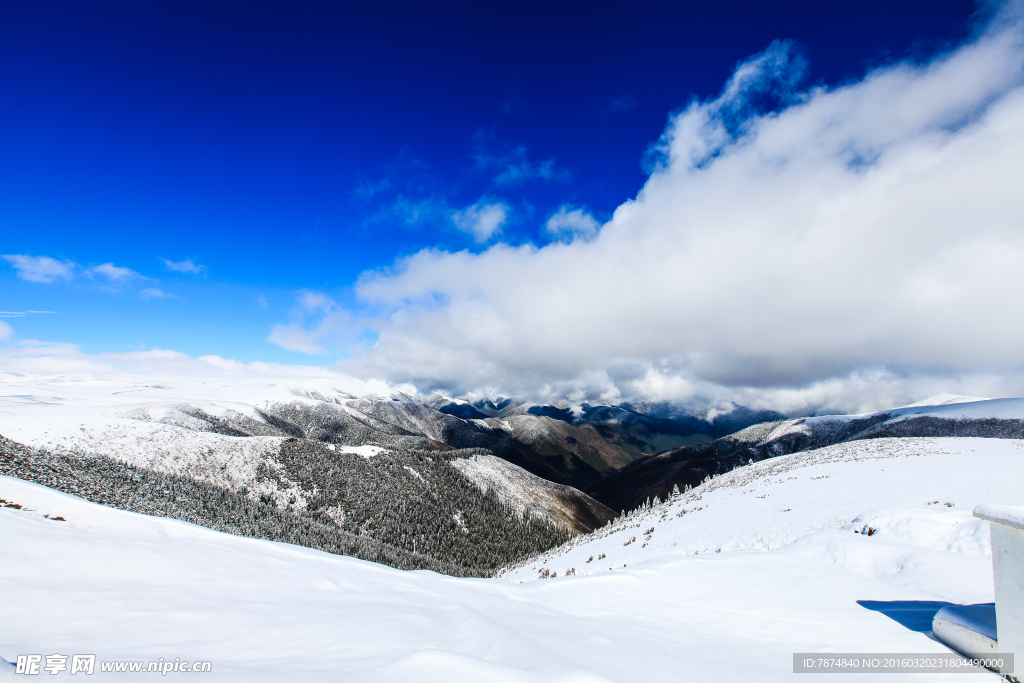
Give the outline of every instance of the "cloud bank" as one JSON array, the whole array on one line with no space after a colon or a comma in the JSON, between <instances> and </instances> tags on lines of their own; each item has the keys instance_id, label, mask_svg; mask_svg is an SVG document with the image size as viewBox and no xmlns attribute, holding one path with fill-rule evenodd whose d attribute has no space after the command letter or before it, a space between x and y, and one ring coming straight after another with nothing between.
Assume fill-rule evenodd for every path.
<instances>
[{"instance_id":1,"label":"cloud bank","mask_svg":"<svg viewBox=\"0 0 1024 683\"><path fill-rule=\"evenodd\" d=\"M673 116L656 148L654 169L638 197L619 206L608 223L541 247L497 244L478 254L426 250L360 279L356 292L378 316L370 323L378 339L341 366L345 371L441 390L612 400L628 397L679 400L733 400L759 407L848 410L902 402L945 391L989 395L1024 394L1024 312L1020 296L1024 289L1024 37L1019 3L1006 5L972 40L927 62L893 64L840 87L799 90L804 63L788 44L778 43L741 65L716 99L692 102ZM566 211L548 229L585 224Z\"/></svg>"}]
</instances>

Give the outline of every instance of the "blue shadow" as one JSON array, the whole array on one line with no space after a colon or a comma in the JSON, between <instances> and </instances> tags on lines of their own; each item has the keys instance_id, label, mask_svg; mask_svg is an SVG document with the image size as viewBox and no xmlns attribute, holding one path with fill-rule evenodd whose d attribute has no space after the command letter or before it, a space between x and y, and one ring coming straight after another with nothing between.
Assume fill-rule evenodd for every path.
<instances>
[{"instance_id":1,"label":"blue shadow","mask_svg":"<svg viewBox=\"0 0 1024 683\"><path fill-rule=\"evenodd\" d=\"M867 609L881 613L912 631L926 633L932 631L932 621L935 614L941 609L954 603L939 601L882 601L860 600L856 603Z\"/></svg>"}]
</instances>

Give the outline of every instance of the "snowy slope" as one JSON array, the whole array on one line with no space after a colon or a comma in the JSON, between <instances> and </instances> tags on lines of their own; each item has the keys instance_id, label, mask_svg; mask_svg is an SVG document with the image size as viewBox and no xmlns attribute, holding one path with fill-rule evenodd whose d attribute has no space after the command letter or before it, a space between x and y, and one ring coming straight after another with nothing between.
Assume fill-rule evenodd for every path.
<instances>
[{"instance_id":1,"label":"snowy slope","mask_svg":"<svg viewBox=\"0 0 1024 683\"><path fill-rule=\"evenodd\" d=\"M941 599L972 602L992 601L988 523L971 518L972 507L983 502L1021 503L1020 481L1024 480L1024 441L1007 439L929 438L856 441L762 461L731 471L665 503L638 512L506 572L505 577L518 582L539 579L544 571L562 576L572 569L576 575L604 574L657 558L724 553L736 550L769 550L817 558L894 583L913 585ZM853 531L876 530L869 538ZM903 567L903 573L892 574L892 566ZM911 566L924 567L915 576Z\"/></svg>"},{"instance_id":2,"label":"snowy slope","mask_svg":"<svg viewBox=\"0 0 1024 683\"><path fill-rule=\"evenodd\" d=\"M483 491L493 491L507 504L521 512L529 511L537 516L545 516L561 521L566 527L580 531L594 529L606 522L612 513L576 489L546 481L500 458L489 455L475 455L471 457L453 461L452 465L475 483Z\"/></svg>"},{"instance_id":3,"label":"snowy slope","mask_svg":"<svg viewBox=\"0 0 1024 683\"><path fill-rule=\"evenodd\" d=\"M406 572L296 547L224 535L187 524L109 509L18 480L0 477L0 497L23 508L0 507L4 552L0 562L0 656L12 661L18 654L95 653L99 660L211 660L214 669L203 680L275 681L597 683L615 681L790 681L793 652L947 652L918 627L936 598L912 586L881 580L802 553L749 551L660 557L592 577L573 577L520 584L504 580L456 579L425 572ZM995 674L847 675L843 681L996 681ZM862 464L925 463L931 456L826 463L817 467L852 467ZM953 480L934 495L958 493ZM809 507L815 507L810 484L802 491ZM966 534L959 555L971 556ZM1012 454L999 451L990 456L1008 460ZM937 486L921 479L930 494Z\"/></svg>"}]
</instances>

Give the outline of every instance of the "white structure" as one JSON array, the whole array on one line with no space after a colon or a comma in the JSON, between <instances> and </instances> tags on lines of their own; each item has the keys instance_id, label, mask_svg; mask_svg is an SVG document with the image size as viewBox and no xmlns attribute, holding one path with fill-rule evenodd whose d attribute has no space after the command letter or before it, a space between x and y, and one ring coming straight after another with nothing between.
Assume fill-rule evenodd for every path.
<instances>
[{"instance_id":1,"label":"white structure","mask_svg":"<svg viewBox=\"0 0 1024 683\"><path fill-rule=\"evenodd\" d=\"M978 505L973 515L991 522L998 642L999 650L1004 653L1013 653L1017 656L1024 657L1024 506Z\"/></svg>"},{"instance_id":2,"label":"white structure","mask_svg":"<svg viewBox=\"0 0 1024 683\"><path fill-rule=\"evenodd\" d=\"M982 504L975 508L974 515L991 523L991 531L995 593L995 607L988 605L950 606L938 611L933 620L933 633L939 640L960 653L970 655L1013 654L1024 662L1024 507ZM1008 670L1001 673L1013 673Z\"/></svg>"},{"instance_id":3,"label":"white structure","mask_svg":"<svg viewBox=\"0 0 1024 683\"><path fill-rule=\"evenodd\" d=\"M940 610L933 618L933 635L939 640L955 651L965 655L987 656L998 652L996 618L994 606L989 603L979 605L950 605Z\"/></svg>"}]
</instances>

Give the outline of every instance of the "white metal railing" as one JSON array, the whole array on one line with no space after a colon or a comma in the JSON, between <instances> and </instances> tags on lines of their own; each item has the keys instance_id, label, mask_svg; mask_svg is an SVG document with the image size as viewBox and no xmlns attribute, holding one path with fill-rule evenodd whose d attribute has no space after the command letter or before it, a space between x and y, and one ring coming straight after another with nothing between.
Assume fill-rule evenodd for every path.
<instances>
[{"instance_id":1,"label":"white metal railing","mask_svg":"<svg viewBox=\"0 0 1024 683\"><path fill-rule=\"evenodd\" d=\"M982 504L975 508L973 516L990 521L995 595L995 605L950 605L937 612L933 620L933 635L948 646L964 655L988 655L996 653L1020 655L1024 665L1024 506ZM1011 674L1009 669L1000 673Z\"/></svg>"}]
</instances>

